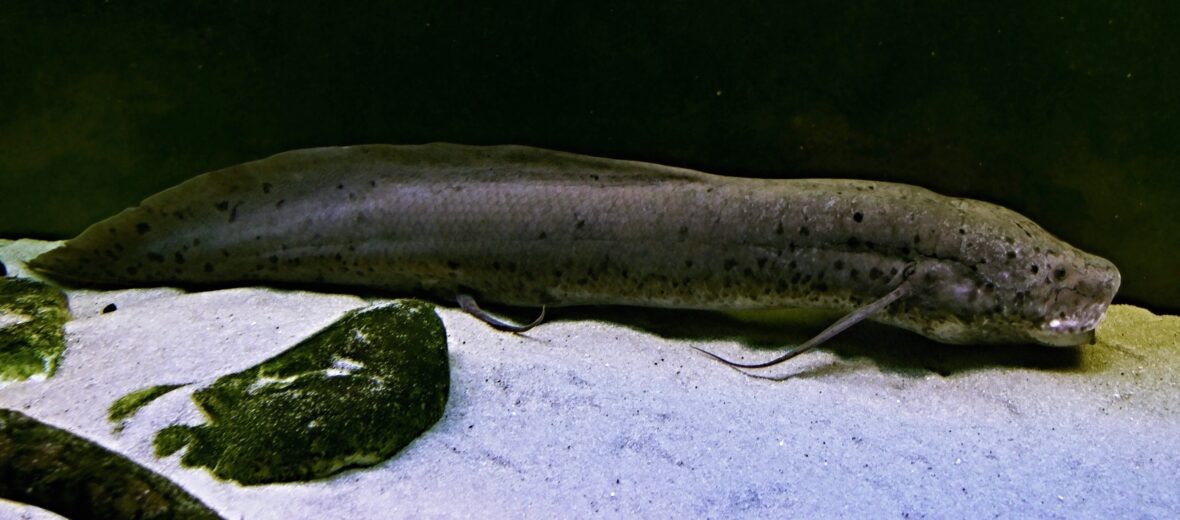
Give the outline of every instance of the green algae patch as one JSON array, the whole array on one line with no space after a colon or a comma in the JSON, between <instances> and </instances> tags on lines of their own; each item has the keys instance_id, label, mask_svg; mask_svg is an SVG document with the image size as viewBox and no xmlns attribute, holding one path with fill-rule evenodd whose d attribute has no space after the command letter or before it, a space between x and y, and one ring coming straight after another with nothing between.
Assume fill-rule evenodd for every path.
<instances>
[{"instance_id":1,"label":"green algae patch","mask_svg":"<svg viewBox=\"0 0 1180 520\"><path fill-rule=\"evenodd\" d=\"M65 348L64 323L70 319L67 298L62 291L52 286L34 280L4 277L0 281L0 380L25 380L34 376L43 375L48 378L54 374Z\"/></svg>"},{"instance_id":2,"label":"green algae patch","mask_svg":"<svg viewBox=\"0 0 1180 520\"><path fill-rule=\"evenodd\" d=\"M134 391L125 395L114 402L108 409L108 420L117 423L131 416L141 408L157 398L185 385L179 384L153 386ZM122 430L120 425L116 430Z\"/></svg>"},{"instance_id":3,"label":"green algae patch","mask_svg":"<svg viewBox=\"0 0 1180 520\"><path fill-rule=\"evenodd\" d=\"M254 367L224 377L193 393L193 400L208 419L206 424L195 426L173 425L158 432L154 442L157 456L165 456L187 447L180 461L184 466L208 468L216 477L252 484L318 479L350 467L369 466L387 459L419 436L441 417L449 391L449 368L444 327L430 305L418 301L402 300L352 312L289 350Z\"/></svg>"}]
</instances>

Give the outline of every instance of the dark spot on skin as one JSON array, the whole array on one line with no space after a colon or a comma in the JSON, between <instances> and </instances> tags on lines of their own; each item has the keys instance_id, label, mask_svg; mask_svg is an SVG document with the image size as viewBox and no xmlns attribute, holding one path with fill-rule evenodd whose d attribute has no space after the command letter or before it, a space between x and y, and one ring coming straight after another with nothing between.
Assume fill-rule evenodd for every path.
<instances>
[{"instance_id":1,"label":"dark spot on skin","mask_svg":"<svg viewBox=\"0 0 1180 520\"><path fill-rule=\"evenodd\" d=\"M377 184L375 180L370 180L369 183L370 187L371 187L375 188Z\"/></svg>"},{"instance_id":2,"label":"dark spot on skin","mask_svg":"<svg viewBox=\"0 0 1180 520\"><path fill-rule=\"evenodd\" d=\"M110 303L103 308L101 312L103 314L107 314L113 312L117 310L117 308L116 304L112 303Z\"/></svg>"},{"instance_id":3,"label":"dark spot on skin","mask_svg":"<svg viewBox=\"0 0 1180 520\"><path fill-rule=\"evenodd\" d=\"M1016 258L1016 253L1013 251L1008 251L1006 254L1007 259L1011 260Z\"/></svg>"},{"instance_id":4,"label":"dark spot on skin","mask_svg":"<svg viewBox=\"0 0 1180 520\"><path fill-rule=\"evenodd\" d=\"M229 218L229 222L233 222L236 220L238 208L242 203L240 200L239 202L232 207L231 213Z\"/></svg>"},{"instance_id":5,"label":"dark spot on skin","mask_svg":"<svg viewBox=\"0 0 1180 520\"><path fill-rule=\"evenodd\" d=\"M152 252L146 255L148 259L154 262L160 263L164 262L164 256L158 253Z\"/></svg>"},{"instance_id":6,"label":"dark spot on skin","mask_svg":"<svg viewBox=\"0 0 1180 520\"><path fill-rule=\"evenodd\" d=\"M898 269L895 267L890 269L890 275L893 276L897 274L898 273Z\"/></svg>"},{"instance_id":7,"label":"dark spot on skin","mask_svg":"<svg viewBox=\"0 0 1180 520\"><path fill-rule=\"evenodd\" d=\"M1039 266L1035 264L1034 264L1030 266L1030 270L1032 274L1037 274L1039 271Z\"/></svg>"},{"instance_id":8,"label":"dark spot on skin","mask_svg":"<svg viewBox=\"0 0 1180 520\"><path fill-rule=\"evenodd\" d=\"M223 212L228 210L229 209L229 205L228 201L220 201L215 204L215 208L218 210Z\"/></svg>"},{"instance_id":9,"label":"dark spot on skin","mask_svg":"<svg viewBox=\"0 0 1180 520\"><path fill-rule=\"evenodd\" d=\"M137 224L136 228L137 232L141 235L145 234L151 230L150 225L142 222Z\"/></svg>"},{"instance_id":10,"label":"dark spot on skin","mask_svg":"<svg viewBox=\"0 0 1180 520\"><path fill-rule=\"evenodd\" d=\"M1058 281L1063 281L1066 277L1067 273L1065 267L1059 267L1055 269L1053 274L1055 279Z\"/></svg>"},{"instance_id":11,"label":"dark spot on skin","mask_svg":"<svg viewBox=\"0 0 1180 520\"><path fill-rule=\"evenodd\" d=\"M855 222L859 223L863 221L863 215L861 212L858 212L854 213L853 218Z\"/></svg>"},{"instance_id":12,"label":"dark spot on skin","mask_svg":"<svg viewBox=\"0 0 1180 520\"><path fill-rule=\"evenodd\" d=\"M809 228L807 226L803 226L799 228L799 234L803 236L807 236L811 233L810 232Z\"/></svg>"},{"instance_id":13,"label":"dark spot on skin","mask_svg":"<svg viewBox=\"0 0 1180 520\"><path fill-rule=\"evenodd\" d=\"M343 190L344 186L343 184L338 184L336 187L337 190Z\"/></svg>"},{"instance_id":14,"label":"dark spot on skin","mask_svg":"<svg viewBox=\"0 0 1180 520\"><path fill-rule=\"evenodd\" d=\"M843 261L844 260L836 260L834 263L834 268L837 270L841 270L843 269L845 265Z\"/></svg>"},{"instance_id":15,"label":"dark spot on skin","mask_svg":"<svg viewBox=\"0 0 1180 520\"><path fill-rule=\"evenodd\" d=\"M883 271L876 267L870 269L868 277L872 280L877 280L883 276Z\"/></svg>"},{"instance_id":16,"label":"dark spot on skin","mask_svg":"<svg viewBox=\"0 0 1180 520\"><path fill-rule=\"evenodd\" d=\"M777 225L775 229L775 233L781 236L784 232L784 227L782 222L780 221Z\"/></svg>"},{"instance_id":17,"label":"dark spot on skin","mask_svg":"<svg viewBox=\"0 0 1180 520\"><path fill-rule=\"evenodd\" d=\"M264 194L269 194L273 186L269 183L263 183L262 186L262 190Z\"/></svg>"},{"instance_id":18,"label":"dark spot on skin","mask_svg":"<svg viewBox=\"0 0 1180 520\"><path fill-rule=\"evenodd\" d=\"M726 271L732 270L739 263L734 258L728 258L723 261L723 266Z\"/></svg>"},{"instance_id":19,"label":"dark spot on skin","mask_svg":"<svg viewBox=\"0 0 1180 520\"><path fill-rule=\"evenodd\" d=\"M206 263L204 266L204 271L207 273L212 273L213 271L213 265L210 263Z\"/></svg>"}]
</instances>

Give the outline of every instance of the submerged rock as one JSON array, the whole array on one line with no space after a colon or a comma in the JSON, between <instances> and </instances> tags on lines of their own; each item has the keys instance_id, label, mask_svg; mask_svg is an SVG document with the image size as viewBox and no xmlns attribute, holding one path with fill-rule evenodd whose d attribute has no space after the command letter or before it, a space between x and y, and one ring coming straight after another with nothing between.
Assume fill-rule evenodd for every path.
<instances>
[{"instance_id":1,"label":"submerged rock","mask_svg":"<svg viewBox=\"0 0 1180 520\"><path fill-rule=\"evenodd\" d=\"M70 518L200 519L216 519L220 517L197 499L170 481L116 453L66 431L42 423L16 411L0 409L0 497L36 506Z\"/></svg>"},{"instance_id":2,"label":"submerged rock","mask_svg":"<svg viewBox=\"0 0 1180 520\"><path fill-rule=\"evenodd\" d=\"M6 277L1 277L0 282L0 380L22 380L41 375L48 377L54 375L65 346L63 326L70 318L66 295L55 287L34 280Z\"/></svg>"},{"instance_id":3,"label":"submerged rock","mask_svg":"<svg viewBox=\"0 0 1180 520\"><path fill-rule=\"evenodd\" d=\"M166 456L187 445L181 464L209 468L216 476L250 485L322 478L346 468L380 463L407 445L441 418L450 387L445 330L430 305L417 301L403 300L352 312L291 349L254 367L219 378L215 383L194 393L193 399L209 420L200 426L173 425L158 432L155 441L157 455Z\"/></svg>"}]
</instances>

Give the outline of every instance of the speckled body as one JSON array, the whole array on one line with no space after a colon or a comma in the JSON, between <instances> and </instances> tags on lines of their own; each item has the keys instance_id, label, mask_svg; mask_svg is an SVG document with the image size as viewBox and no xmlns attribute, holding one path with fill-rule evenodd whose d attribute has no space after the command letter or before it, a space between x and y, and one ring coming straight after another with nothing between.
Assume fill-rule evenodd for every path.
<instances>
[{"instance_id":1,"label":"speckled body","mask_svg":"<svg viewBox=\"0 0 1180 520\"><path fill-rule=\"evenodd\" d=\"M723 177L659 165L589 157L518 146L479 147L431 143L417 146L378 145L300 150L198 176L94 225L63 247L35 259L30 266L64 281L102 285L316 283L435 295L446 299L467 292L481 301L527 306L605 304L711 309L741 309L804 306L851 310L888 292L906 265L914 265L912 293L873 318L949 343L1037 341L1050 344L1074 344L1097 324L1117 289L1120 275L1111 263L1070 246L1013 211L983 202L942 196L918 187L880 182L822 179L774 180Z\"/></svg>"}]
</instances>

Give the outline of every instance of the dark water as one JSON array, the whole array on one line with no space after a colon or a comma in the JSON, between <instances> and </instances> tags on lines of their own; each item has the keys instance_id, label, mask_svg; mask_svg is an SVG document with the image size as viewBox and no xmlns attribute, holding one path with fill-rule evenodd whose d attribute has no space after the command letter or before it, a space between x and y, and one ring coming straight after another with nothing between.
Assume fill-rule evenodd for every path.
<instances>
[{"instance_id":1,"label":"dark water","mask_svg":"<svg viewBox=\"0 0 1180 520\"><path fill-rule=\"evenodd\" d=\"M441 140L475 144L516 143L693 167L717 173L765 176L857 176L921 184L948 194L980 198L1013 207L1069 241L1114 260L1125 276L1121 300L1180 311L1180 281L1173 259L1180 255L1180 236L1174 216L1180 194L1180 84L1179 3L1154 0L1123 3L1091 2L715 2L291 2L113 3L3 2L0 10L0 236L68 237L84 226L196 173L294 148L370 142L411 143Z\"/></svg>"}]
</instances>

